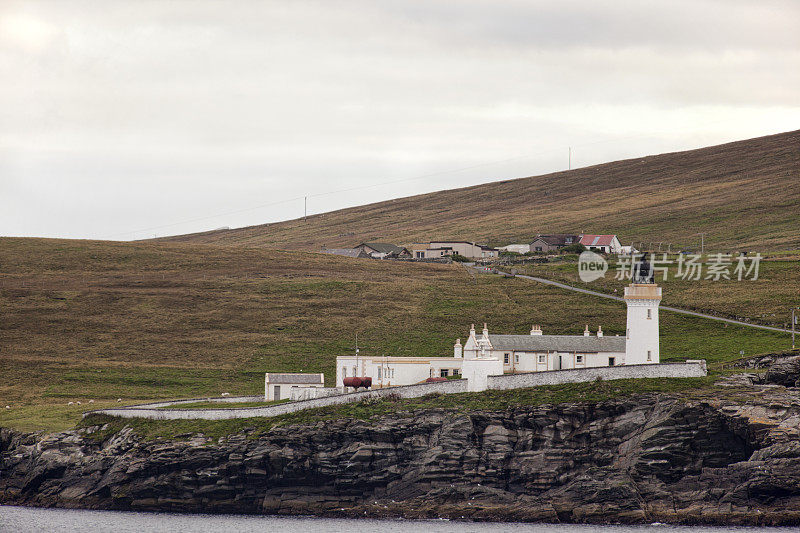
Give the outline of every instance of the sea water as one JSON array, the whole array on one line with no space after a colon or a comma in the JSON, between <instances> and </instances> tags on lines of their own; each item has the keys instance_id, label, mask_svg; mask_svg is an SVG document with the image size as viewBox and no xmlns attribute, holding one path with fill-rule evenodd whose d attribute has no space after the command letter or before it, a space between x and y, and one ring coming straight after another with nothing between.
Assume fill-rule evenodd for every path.
<instances>
[{"instance_id":1,"label":"sea water","mask_svg":"<svg viewBox=\"0 0 800 533\"><path fill-rule=\"evenodd\" d=\"M638 526L605 526L474 522L439 520L403 520L337 519L302 517L283 517L252 515L213 515L127 512L29 508L0 505L0 533L81 532L147 533L160 532L213 533L221 532L258 533L342 532L351 533L434 533L442 532L475 533L515 532L538 533L550 532L561 533L633 533L652 532L675 533L717 533L757 531L799 531L795 528L690 527L658 525Z\"/></svg>"}]
</instances>

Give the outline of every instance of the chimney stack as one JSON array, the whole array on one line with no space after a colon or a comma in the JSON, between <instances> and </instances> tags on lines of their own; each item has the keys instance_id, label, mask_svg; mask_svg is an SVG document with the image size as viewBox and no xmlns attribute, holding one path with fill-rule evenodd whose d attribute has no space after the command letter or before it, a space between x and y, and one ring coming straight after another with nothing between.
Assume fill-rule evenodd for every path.
<instances>
[{"instance_id":1,"label":"chimney stack","mask_svg":"<svg viewBox=\"0 0 800 533\"><path fill-rule=\"evenodd\" d=\"M599 337L603 337L603 333L602 328L600 325L598 328L597 336Z\"/></svg>"},{"instance_id":2,"label":"chimney stack","mask_svg":"<svg viewBox=\"0 0 800 533\"><path fill-rule=\"evenodd\" d=\"M541 327L538 325L533 325L531 330L530 335L542 335L543 333Z\"/></svg>"},{"instance_id":3,"label":"chimney stack","mask_svg":"<svg viewBox=\"0 0 800 533\"><path fill-rule=\"evenodd\" d=\"M588 324L587 324L583 333L584 336L590 336L591 334L588 327Z\"/></svg>"}]
</instances>

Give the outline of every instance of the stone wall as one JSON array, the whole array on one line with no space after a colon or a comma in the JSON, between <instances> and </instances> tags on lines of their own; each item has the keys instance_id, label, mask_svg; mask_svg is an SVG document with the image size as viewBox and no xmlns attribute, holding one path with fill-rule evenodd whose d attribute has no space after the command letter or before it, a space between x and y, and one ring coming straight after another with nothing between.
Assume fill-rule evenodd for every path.
<instances>
[{"instance_id":1,"label":"stone wall","mask_svg":"<svg viewBox=\"0 0 800 533\"><path fill-rule=\"evenodd\" d=\"M693 362L632 365L624 365L609 367L594 367L582 369L557 370L498 376L488 376L488 389L510 389L593 381L599 378L605 380L637 378L679 378L702 377L707 375L705 361L691 361Z\"/></svg>"},{"instance_id":2,"label":"stone wall","mask_svg":"<svg viewBox=\"0 0 800 533\"><path fill-rule=\"evenodd\" d=\"M303 388L293 387L290 391L290 397L291 401L299 401L326 397L343 394L345 388L335 387L301 387Z\"/></svg>"},{"instance_id":3,"label":"stone wall","mask_svg":"<svg viewBox=\"0 0 800 533\"><path fill-rule=\"evenodd\" d=\"M184 400L177 402L166 402L92 411L84 413L84 417L90 414L103 414L125 418L143 418L163 420L172 419L199 419L214 420L257 417L271 417L314 408L357 402L362 400L395 395L405 398L414 398L432 394L446 394L467 392L467 380L461 379L442 382L418 384L365 391L261 407L205 409L174 409L164 410L158 408L183 403L190 403L200 401L218 401L231 399L206 399ZM241 401L263 401L263 397L258 396L255 400L237 400Z\"/></svg>"}]
</instances>

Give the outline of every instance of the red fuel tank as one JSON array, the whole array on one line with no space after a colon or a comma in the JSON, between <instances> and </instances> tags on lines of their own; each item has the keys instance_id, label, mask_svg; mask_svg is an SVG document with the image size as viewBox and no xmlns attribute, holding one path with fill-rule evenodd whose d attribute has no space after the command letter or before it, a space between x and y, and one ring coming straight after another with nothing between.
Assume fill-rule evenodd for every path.
<instances>
[{"instance_id":1,"label":"red fuel tank","mask_svg":"<svg viewBox=\"0 0 800 533\"><path fill-rule=\"evenodd\" d=\"M362 387L366 388L370 388L372 383L372 377L349 377L343 379L344 386L358 389Z\"/></svg>"}]
</instances>

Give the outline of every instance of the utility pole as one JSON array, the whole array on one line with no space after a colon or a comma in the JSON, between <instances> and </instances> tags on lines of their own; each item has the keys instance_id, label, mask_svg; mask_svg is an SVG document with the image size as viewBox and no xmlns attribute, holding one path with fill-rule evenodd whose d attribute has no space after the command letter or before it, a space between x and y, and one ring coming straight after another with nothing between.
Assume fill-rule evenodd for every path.
<instances>
[{"instance_id":1,"label":"utility pole","mask_svg":"<svg viewBox=\"0 0 800 533\"><path fill-rule=\"evenodd\" d=\"M360 372L359 365L358 356L359 358L359 350L358 346L357 331L355 334L355 345L356 365L356 372ZM356 377L358 376L353 376Z\"/></svg>"},{"instance_id":2,"label":"utility pole","mask_svg":"<svg viewBox=\"0 0 800 533\"><path fill-rule=\"evenodd\" d=\"M700 235L701 237L701 256L704 255L704 236L706 233L704 232L702 233L698 233L695 235Z\"/></svg>"},{"instance_id":3,"label":"utility pole","mask_svg":"<svg viewBox=\"0 0 800 533\"><path fill-rule=\"evenodd\" d=\"M305 196L304 199L304 222L308 221L307 220L307 196Z\"/></svg>"},{"instance_id":4,"label":"utility pole","mask_svg":"<svg viewBox=\"0 0 800 533\"><path fill-rule=\"evenodd\" d=\"M792 311L792 350L794 350L796 345L795 344L795 332L797 320L796 314L796 310L800 308L793 308Z\"/></svg>"},{"instance_id":5,"label":"utility pole","mask_svg":"<svg viewBox=\"0 0 800 533\"><path fill-rule=\"evenodd\" d=\"M571 147L569 147L568 150L568 170L571 170Z\"/></svg>"}]
</instances>

